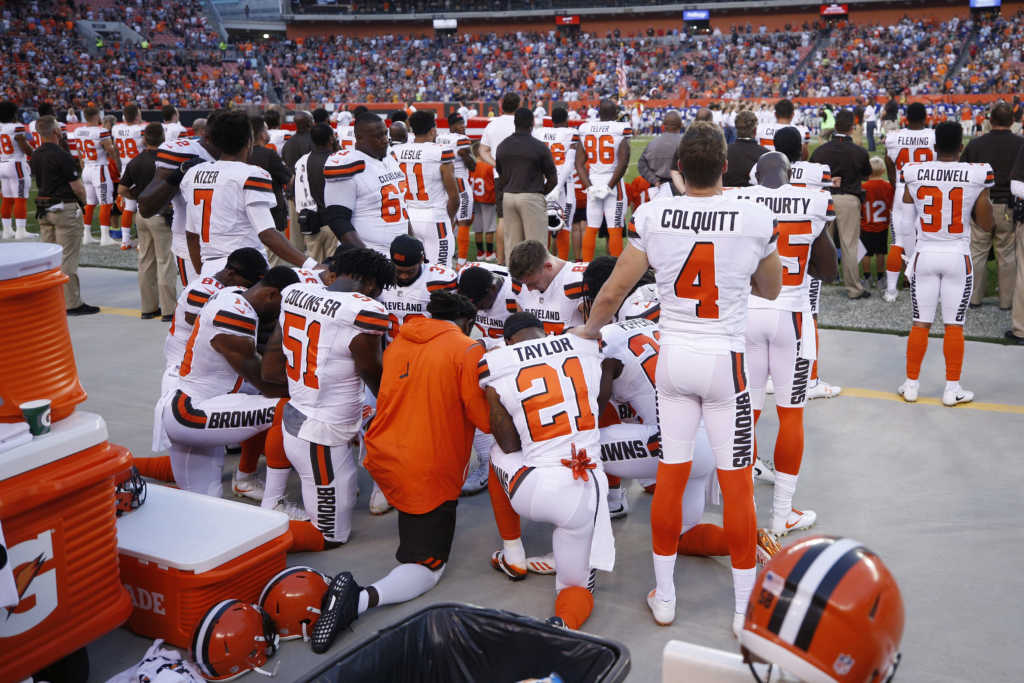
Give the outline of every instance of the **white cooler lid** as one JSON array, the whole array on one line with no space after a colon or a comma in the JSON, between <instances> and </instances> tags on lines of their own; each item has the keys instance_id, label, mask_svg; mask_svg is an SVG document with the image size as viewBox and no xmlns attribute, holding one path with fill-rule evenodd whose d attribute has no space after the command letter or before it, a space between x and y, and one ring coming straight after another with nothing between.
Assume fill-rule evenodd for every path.
<instances>
[{"instance_id":1,"label":"white cooler lid","mask_svg":"<svg viewBox=\"0 0 1024 683\"><path fill-rule=\"evenodd\" d=\"M49 270L59 267L62 259L62 248L58 244L37 243L9 243L0 248L0 280L8 280Z\"/></svg>"},{"instance_id":2,"label":"white cooler lid","mask_svg":"<svg viewBox=\"0 0 1024 683\"><path fill-rule=\"evenodd\" d=\"M30 442L9 450L0 452L0 481L5 480L100 444L107 440L108 434L105 422L101 416L86 411L76 410L68 417L52 424L50 433L34 437Z\"/></svg>"},{"instance_id":3,"label":"white cooler lid","mask_svg":"<svg viewBox=\"0 0 1024 683\"><path fill-rule=\"evenodd\" d=\"M147 482L147 499L141 507L120 517L117 522L119 552L129 556L155 563L161 566L198 574L212 570L286 533L289 527L289 518L283 513L254 506L158 485Z\"/></svg>"}]
</instances>

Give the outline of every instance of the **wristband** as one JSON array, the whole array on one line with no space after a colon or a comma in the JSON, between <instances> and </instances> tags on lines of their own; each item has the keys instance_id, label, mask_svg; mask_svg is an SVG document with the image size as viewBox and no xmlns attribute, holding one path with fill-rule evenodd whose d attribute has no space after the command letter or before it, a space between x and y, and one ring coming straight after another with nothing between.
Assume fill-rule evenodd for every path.
<instances>
[{"instance_id":1,"label":"wristband","mask_svg":"<svg viewBox=\"0 0 1024 683\"><path fill-rule=\"evenodd\" d=\"M312 258L307 258L303 263L301 267L303 269L309 270L313 270L318 264L316 260Z\"/></svg>"}]
</instances>

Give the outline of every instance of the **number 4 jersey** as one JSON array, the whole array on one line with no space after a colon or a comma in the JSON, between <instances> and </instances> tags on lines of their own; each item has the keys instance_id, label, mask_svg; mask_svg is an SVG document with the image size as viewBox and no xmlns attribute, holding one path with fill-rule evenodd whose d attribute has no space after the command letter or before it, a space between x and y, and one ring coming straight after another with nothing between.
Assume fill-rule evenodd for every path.
<instances>
[{"instance_id":1,"label":"number 4 jersey","mask_svg":"<svg viewBox=\"0 0 1024 683\"><path fill-rule=\"evenodd\" d=\"M598 461L600 456L600 439L597 427L597 389L600 385L602 360L597 341L584 339L570 333L534 339L495 349L487 353L478 365L480 387L493 387L512 419L520 437L524 462L528 467L561 465L561 461L570 457L573 444L577 451L586 450L592 460Z\"/></svg>"},{"instance_id":2,"label":"number 4 jersey","mask_svg":"<svg viewBox=\"0 0 1024 683\"><path fill-rule=\"evenodd\" d=\"M751 276L761 261L775 251L774 216L765 206L721 195L707 197L677 197L656 199L638 207L628 230L630 243L645 253L655 272L661 310L660 323L663 344L675 344L700 353L721 354L745 351L745 327Z\"/></svg>"},{"instance_id":3,"label":"number 4 jersey","mask_svg":"<svg viewBox=\"0 0 1024 683\"><path fill-rule=\"evenodd\" d=\"M990 165L984 163L936 162L910 163L903 167L901 178L914 203L917 216L917 251L970 254L971 214L977 199L983 191L994 184L994 175ZM898 195L895 201L902 201L904 196Z\"/></svg>"}]
</instances>

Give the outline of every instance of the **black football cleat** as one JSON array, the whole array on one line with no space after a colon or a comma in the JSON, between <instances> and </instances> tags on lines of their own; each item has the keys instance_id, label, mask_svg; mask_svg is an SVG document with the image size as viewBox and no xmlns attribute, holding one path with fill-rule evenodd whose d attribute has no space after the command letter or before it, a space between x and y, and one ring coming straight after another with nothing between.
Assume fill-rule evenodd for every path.
<instances>
[{"instance_id":1,"label":"black football cleat","mask_svg":"<svg viewBox=\"0 0 1024 683\"><path fill-rule=\"evenodd\" d=\"M553 616L545 620L545 624L557 628L569 630L562 618L558 616Z\"/></svg>"},{"instance_id":2,"label":"black football cleat","mask_svg":"<svg viewBox=\"0 0 1024 683\"><path fill-rule=\"evenodd\" d=\"M311 643L312 651L317 654L323 654L331 647L341 630L349 627L358 616L358 598L361 588L354 579L351 573L346 571L338 574L334 577L322 599L320 615L313 628Z\"/></svg>"}]
</instances>

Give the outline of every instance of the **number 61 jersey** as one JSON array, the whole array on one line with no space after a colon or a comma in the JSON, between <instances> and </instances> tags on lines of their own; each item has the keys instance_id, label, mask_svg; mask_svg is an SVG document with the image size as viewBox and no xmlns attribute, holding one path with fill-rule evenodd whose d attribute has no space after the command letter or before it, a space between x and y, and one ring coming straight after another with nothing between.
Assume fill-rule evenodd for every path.
<instances>
[{"instance_id":1,"label":"number 61 jersey","mask_svg":"<svg viewBox=\"0 0 1024 683\"><path fill-rule=\"evenodd\" d=\"M761 261L775 250L774 216L768 209L752 202L717 195L709 197L683 197L661 198L643 204L637 210L628 229L629 244L645 253L655 275L661 309L659 324L662 344L681 346L698 353L721 354L745 351L745 330L751 276Z\"/></svg>"},{"instance_id":2,"label":"number 61 jersey","mask_svg":"<svg viewBox=\"0 0 1024 683\"><path fill-rule=\"evenodd\" d=\"M561 460L570 458L573 444L578 451L586 449L593 462L600 459L600 439L597 427L597 391L600 385L602 359L597 341L584 339L571 333L525 341L489 351L478 364L479 383L482 388L493 387L512 419L520 437L524 462L528 466L561 466Z\"/></svg>"}]
</instances>

